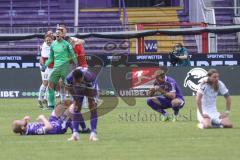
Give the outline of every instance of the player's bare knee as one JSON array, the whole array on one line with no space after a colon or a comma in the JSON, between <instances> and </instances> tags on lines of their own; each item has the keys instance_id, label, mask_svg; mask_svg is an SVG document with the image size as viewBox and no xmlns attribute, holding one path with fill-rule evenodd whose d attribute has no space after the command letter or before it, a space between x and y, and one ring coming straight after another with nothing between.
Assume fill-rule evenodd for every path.
<instances>
[{"instance_id":1,"label":"player's bare knee","mask_svg":"<svg viewBox=\"0 0 240 160\"><path fill-rule=\"evenodd\" d=\"M211 120L208 118L204 118L202 124L203 122L203 128L207 129L212 127Z\"/></svg>"},{"instance_id":2,"label":"player's bare knee","mask_svg":"<svg viewBox=\"0 0 240 160\"><path fill-rule=\"evenodd\" d=\"M233 126L229 118L224 118L223 120L222 118L221 124L222 124L224 128L233 128Z\"/></svg>"},{"instance_id":3,"label":"player's bare knee","mask_svg":"<svg viewBox=\"0 0 240 160\"><path fill-rule=\"evenodd\" d=\"M153 97L152 100L154 103L160 103L157 98Z\"/></svg>"},{"instance_id":4,"label":"player's bare knee","mask_svg":"<svg viewBox=\"0 0 240 160\"><path fill-rule=\"evenodd\" d=\"M181 103L182 102L178 99L173 99L171 102L172 106L174 107L178 107Z\"/></svg>"},{"instance_id":5,"label":"player's bare knee","mask_svg":"<svg viewBox=\"0 0 240 160\"><path fill-rule=\"evenodd\" d=\"M46 87L48 86L48 81L44 80L42 84Z\"/></svg>"},{"instance_id":6,"label":"player's bare knee","mask_svg":"<svg viewBox=\"0 0 240 160\"><path fill-rule=\"evenodd\" d=\"M148 98L147 100L147 104L150 105L151 105L152 101L153 103L152 98Z\"/></svg>"}]
</instances>

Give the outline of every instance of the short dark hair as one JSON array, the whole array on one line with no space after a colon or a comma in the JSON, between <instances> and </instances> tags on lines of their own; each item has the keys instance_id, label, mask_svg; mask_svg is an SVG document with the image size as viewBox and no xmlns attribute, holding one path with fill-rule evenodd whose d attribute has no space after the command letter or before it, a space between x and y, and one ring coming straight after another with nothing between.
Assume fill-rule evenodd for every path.
<instances>
[{"instance_id":1,"label":"short dark hair","mask_svg":"<svg viewBox=\"0 0 240 160\"><path fill-rule=\"evenodd\" d=\"M55 38L51 35L47 34L44 36L44 39L48 38L48 37L52 39L53 39Z\"/></svg>"},{"instance_id":2,"label":"short dark hair","mask_svg":"<svg viewBox=\"0 0 240 160\"><path fill-rule=\"evenodd\" d=\"M63 34L63 28L59 27L55 30L57 31L61 31Z\"/></svg>"},{"instance_id":3,"label":"short dark hair","mask_svg":"<svg viewBox=\"0 0 240 160\"><path fill-rule=\"evenodd\" d=\"M64 39L69 42L71 41L71 37L69 36L65 36Z\"/></svg>"},{"instance_id":4,"label":"short dark hair","mask_svg":"<svg viewBox=\"0 0 240 160\"><path fill-rule=\"evenodd\" d=\"M81 70L77 69L76 68L73 72L73 78L77 80L83 77L83 72Z\"/></svg>"},{"instance_id":5,"label":"short dark hair","mask_svg":"<svg viewBox=\"0 0 240 160\"><path fill-rule=\"evenodd\" d=\"M180 46L182 48L183 47L182 43L176 43L175 46Z\"/></svg>"},{"instance_id":6,"label":"short dark hair","mask_svg":"<svg viewBox=\"0 0 240 160\"><path fill-rule=\"evenodd\" d=\"M66 25L65 24L61 24L58 26L66 29L67 29Z\"/></svg>"}]
</instances>

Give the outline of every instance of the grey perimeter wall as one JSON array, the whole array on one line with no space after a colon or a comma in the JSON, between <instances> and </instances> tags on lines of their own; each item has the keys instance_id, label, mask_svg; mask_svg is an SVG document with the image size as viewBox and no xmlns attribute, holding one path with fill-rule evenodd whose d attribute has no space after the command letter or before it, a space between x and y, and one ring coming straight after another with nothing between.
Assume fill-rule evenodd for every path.
<instances>
[{"instance_id":1,"label":"grey perimeter wall","mask_svg":"<svg viewBox=\"0 0 240 160\"><path fill-rule=\"evenodd\" d=\"M135 97L142 96L142 97L147 96L146 90L151 86L154 79L152 76L155 71L160 69L158 68L153 68L141 67L136 68L124 67L120 68L116 67L109 68L103 67L101 68L92 68L89 70L94 70L98 76L98 81L100 88L100 95L105 96L120 96L127 97L131 96ZM38 68L28 68L24 69L0 69L0 98L30 98L37 97L39 87L41 83L41 79L40 72ZM199 80L205 76L207 71L209 67L170 67L167 74L176 80L182 91L185 96L194 95L196 87L199 83ZM226 85L232 95L239 95L240 93L239 87L240 67L238 66L217 66L213 68L220 70L220 78ZM140 71L142 75L135 74Z\"/></svg>"}]
</instances>

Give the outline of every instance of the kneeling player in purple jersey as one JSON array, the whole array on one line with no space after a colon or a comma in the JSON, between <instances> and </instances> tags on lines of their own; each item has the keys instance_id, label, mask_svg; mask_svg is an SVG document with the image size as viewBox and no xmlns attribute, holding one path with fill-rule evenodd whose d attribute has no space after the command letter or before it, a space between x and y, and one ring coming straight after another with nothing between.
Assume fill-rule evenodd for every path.
<instances>
[{"instance_id":1,"label":"kneeling player in purple jersey","mask_svg":"<svg viewBox=\"0 0 240 160\"><path fill-rule=\"evenodd\" d=\"M156 72L155 71L155 75L156 79L154 83L154 87L150 89L149 94L151 97L147 99L147 104L154 110L162 114L162 121L166 121L170 119L169 118L168 114L165 110L165 109L172 108L174 112L173 118L173 122L177 120L177 116L179 112L179 110L183 107L185 102L184 99L184 98L176 82L174 79L168 76L166 76L165 71L161 70L160 70Z\"/></svg>"},{"instance_id":2,"label":"kneeling player in purple jersey","mask_svg":"<svg viewBox=\"0 0 240 160\"><path fill-rule=\"evenodd\" d=\"M66 81L66 87L71 95L73 96L74 102L72 105L74 106L74 110L72 113L72 119L73 133L69 141L75 141L79 140L79 136L78 132L79 124L82 120L80 110L81 112L82 102L85 95L88 99L89 108L90 112L90 120L91 132L89 140L92 141L96 141L98 140L96 131L97 127L98 116L97 111L98 91L98 86L96 80L96 75L86 69L79 67L75 69L67 76Z\"/></svg>"},{"instance_id":3,"label":"kneeling player in purple jersey","mask_svg":"<svg viewBox=\"0 0 240 160\"><path fill-rule=\"evenodd\" d=\"M22 135L36 135L55 134L62 134L66 133L67 129L70 128L71 128L71 121L68 117L67 119L67 108L65 105L61 104L59 104L52 113L49 119L48 119L43 115L39 115L37 119L38 121L39 122L35 122L29 123L30 119L30 116L26 116L21 120L15 120L12 125L13 132L18 134L18 133Z\"/></svg>"}]
</instances>

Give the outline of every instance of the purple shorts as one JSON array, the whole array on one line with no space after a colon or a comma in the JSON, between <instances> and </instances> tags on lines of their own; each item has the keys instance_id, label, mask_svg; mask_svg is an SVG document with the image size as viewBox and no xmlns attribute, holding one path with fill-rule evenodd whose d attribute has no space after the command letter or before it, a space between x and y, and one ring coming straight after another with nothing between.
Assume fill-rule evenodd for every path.
<instances>
[{"instance_id":1,"label":"purple shorts","mask_svg":"<svg viewBox=\"0 0 240 160\"><path fill-rule=\"evenodd\" d=\"M172 104L171 103L172 100L163 96L158 96L157 98L162 105L163 109L173 108ZM183 108L183 107L185 103L183 99L177 98L181 100L179 101L182 101L181 105L178 107L179 109Z\"/></svg>"}]
</instances>

